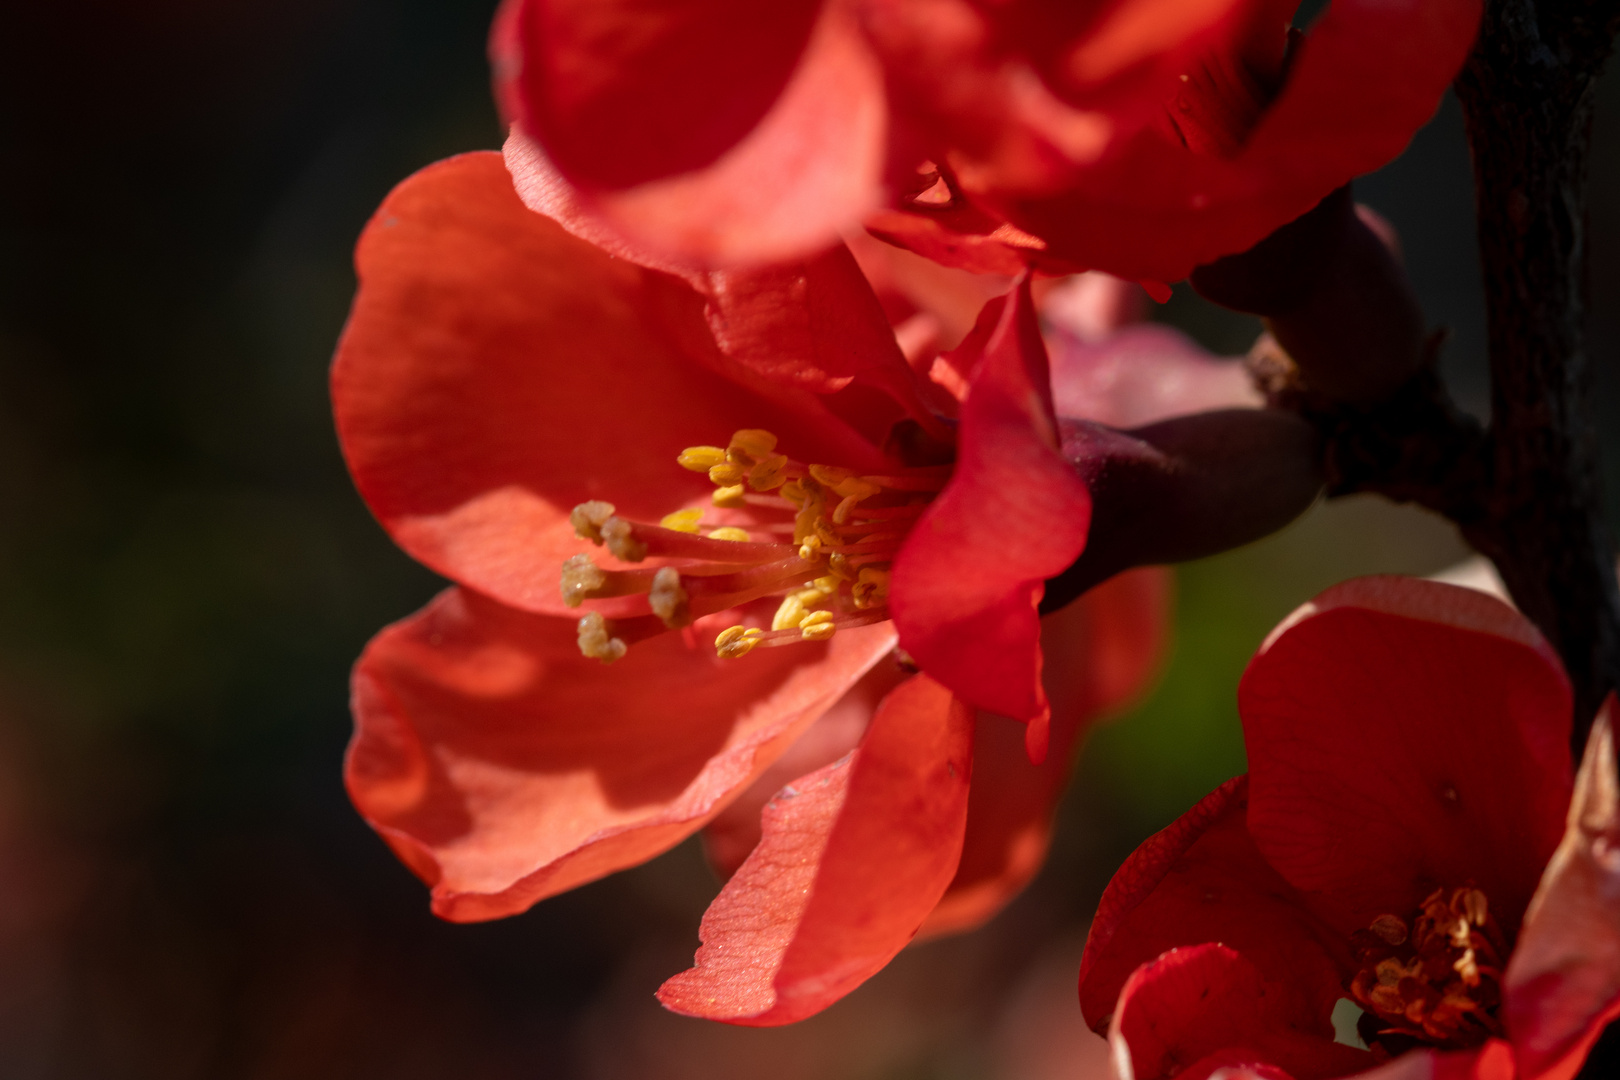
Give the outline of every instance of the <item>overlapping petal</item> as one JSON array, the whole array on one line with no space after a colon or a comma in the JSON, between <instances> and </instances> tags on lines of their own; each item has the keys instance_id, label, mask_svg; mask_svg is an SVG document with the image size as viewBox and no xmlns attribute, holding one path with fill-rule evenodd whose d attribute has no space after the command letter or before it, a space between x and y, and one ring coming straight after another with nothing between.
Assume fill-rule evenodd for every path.
<instances>
[{"instance_id":1,"label":"overlapping petal","mask_svg":"<svg viewBox=\"0 0 1620 1080\"><path fill-rule=\"evenodd\" d=\"M764 6L740 0L506 0L490 42L499 98L509 119L542 142L564 176L585 193L590 210L644 247L691 263L720 265L787 258L820 249L880 202L889 135L882 73L848 4L801 0Z\"/></svg>"},{"instance_id":2,"label":"overlapping petal","mask_svg":"<svg viewBox=\"0 0 1620 1080\"><path fill-rule=\"evenodd\" d=\"M1388 577L1357 579L1325 592L1273 633L1246 671L1239 692L1253 786L1248 828L1269 862L1345 933L1364 928L1381 913L1412 911L1429 891L1473 880L1484 890L1503 925L1517 925L1544 864L1558 844L1571 783L1568 749L1570 688L1555 654L1525 618L1492 596L1436 582Z\"/></svg>"},{"instance_id":3,"label":"overlapping petal","mask_svg":"<svg viewBox=\"0 0 1620 1080\"><path fill-rule=\"evenodd\" d=\"M805 456L863 467L879 465L883 457L811 394L749 376L720 355L707 328L703 299L681 280L615 258L522 206L497 153L452 158L419 172L391 193L368 227L356 254L361 286L335 360L332 382L339 434L357 486L391 535L414 557L453 579L526 610L562 612L556 567L583 548L567 521L570 508L587 499L611 500L627 515L654 521L683 505L706 505L712 485L673 466L684 446L712 441L740 428L767 427Z\"/></svg>"},{"instance_id":4,"label":"overlapping petal","mask_svg":"<svg viewBox=\"0 0 1620 1080\"><path fill-rule=\"evenodd\" d=\"M659 999L673 1011L746 1025L767 1026L791 1022L820 1010L870 977L910 941L949 883L961 850L972 764L972 713L927 675L917 675L889 694L874 716L858 750L783 789L765 809L761 842L710 906L700 930L703 943L690 970L665 982Z\"/></svg>"},{"instance_id":5,"label":"overlapping petal","mask_svg":"<svg viewBox=\"0 0 1620 1080\"><path fill-rule=\"evenodd\" d=\"M903 647L961 697L980 708L1027 722L1031 759L1040 760L1046 752L1048 705L1040 681L1039 621L1036 612L1045 580L1069 566L1084 547L1091 502L1084 484L1058 450L1046 357L1026 276L1003 303L988 305L979 325L959 352L972 359L969 396L962 404L957 463L950 483L917 523L894 564L891 604Z\"/></svg>"},{"instance_id":6,"label":"overlapping petal","mask_svg":"<svg viewBox=\"0 0 1620 1080\"><path fill-rule=\"evenodd\" d=\"M408 865L433 887L435 912L456 922L489 919L522 911L538 900L648 859L698 829L761 772L892 647L893 633L881 626L850 630L828 643L767 651L746 665L717 660L710 649L674 634L643 642L610 669L579 654L572 620L521 612L465 590L451 589L418 614L379 633L356 666L353 689L356 730L347 758L346 781L354 803Z\"/></svg>"},{"instance_id":7,"label":"overlapping petal","mask_svg":"<svg viewBox=\"0 0 1620 1080\"><path fill-rule=\"evenodd\" d=\"M925 924L924 935L953 933L978 925L998 911L1029 883L1046 859L1056 807L1067 784L1083 737L1096 720L1123 707L1140 695L1157 672L1169 630L1169 572L1159 567L1129 571L1095 588L1064 609L1041 618L1044 686L1053 712L1048 757L1038 767L1029 762L1022 728L1002 717L981 714L975 730L973 785L962 857L950 887Z\"/></svg>"},{"instance_id":8,"label":"overlapping petal","mask_svg":"<svg viewBox=\"0 0 1620 1080\"><path fill-rule=\"evenodd\" d=\"M1184 278L1195 266L1250 247L1345 183L1392 160L1433 113L1472 44L1482 9L1478 0L1334 0L1291 57L1281 90L1249 131L1233 131L1225 148L1192 146L1171 123L1140 128L1115 143L1105 158L1074 174L1063 192L1024 196L984 186L973 193L995 204L1013 223L1045 240L1048 253L1129 278L1169 282ZM1223 107L1223 98L1241 90L1242 81L1228 59L1211 59L1211 81L1197 80L1168 109L1177 116ZM1261 26L1256 33L1281 34Z\"/></svg>"}]
</instances>

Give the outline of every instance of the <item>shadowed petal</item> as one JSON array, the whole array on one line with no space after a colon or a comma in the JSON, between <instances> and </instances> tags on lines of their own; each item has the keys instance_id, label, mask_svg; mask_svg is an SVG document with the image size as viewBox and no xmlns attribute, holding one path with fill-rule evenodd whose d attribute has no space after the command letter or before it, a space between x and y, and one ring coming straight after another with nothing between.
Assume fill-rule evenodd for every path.
<instances>
[{"instance_id":1,"label":"shadowed petal","mask_svg":"<svg viewBox=\"0 0 1620 1080\"><path fill-rule=\"evenodd\" d=\"M1090 496L1072 466L1059 454L1044 350L1026 276L1006 301L991 301L957 358L972 361L969 393L961 408L958 457L952 481L919 520L894 563L891 602L902 646L928 671L975 707L1029 722L1029 750L1035 761L1045 756L1048 706L1040 681L1039 621L1036 612L1045 580L1071 565L1084 546L1090 511Z\"/></svg>"},{"instance_id":2,"label":"shadowed petal","mask_svg":"<svg viewBox=\"0 0 1620 1080\"><path fill-rule=\"evenodd\" d=\"M586 193L591 210L641 246L698 266L770 261L820 249L879 203L888 132L882 74L846 4L800 0L768 5L732 0L509 0L491 33L498 94L510 120L544 145L564 176Z\"/></svg>"},{"instance_id":3,"label":"shadowed petal","mask_svg":"<svg viewBox=\"0 0 1620 1080\"><path fill-rule=\"evenodd\" d=\"M1330 1036L1294 1028L1282 1003L1287 999L1279 982L1269 978L1243 955L1224 945L1213 943L1171 950L1135 970L1122 989L1108 1035L1115 1057L1128 1056L1135 1080L1162 1080L1175 1075L1204 1076L1223 1066L1248 1066L1264 1078L1268 1073L1254 1066L1269 1066L1299 1080L1319 1080L1358 1072L1372 1064L1372 1054L1335 1043Z\"/></svg>"},{"instance_id":4,"label":"shadowed petal","mask_svg":"<svg viewBox=\"0 0 1620 1080\"><path fill-rule=\"evenodd\" d=\"M1061 194L999 200L1014 223L1046 240L1049 253L1129 278L1170 282L1183 278L1196 266L1247 248L1306 211L1349 179L1376 169L1400 153L1417 130L1430 119L1473 42L1481 7L1479 0L1334 0L1297 50L1282 89L1247 136L1223 152L1199 151L1168 126L1145 128L1115 145L1104 160L1073 176L1072 186Z\"/></svg>"},{"instance_id":5,"label":"shadowed petal","mask_svg":"<svg viewBox=\"0 0 1620 1080\"><path fill-rule=\"evenodd\" d=\"M357 808L432 889L435 912L457 922L509 916L543 898L651 858L695 831L760 772L892 647L893 635L883 626L844 631L827 644L762 650L745 663L715 659L712 650L672 632L638 644L610 668L580 655L573 620L523 613L466 591L451 589L415 616L382 630L359 660L352 680L356 729L346 761L346 783Z\"/></svg>"},{"instance_id":6,"label":"shadowed petal","mask_svg":"<svg viewBox=\"0 0 1620 1080\"><path fill-rule=\"evenodd\" d=\"M1304 908L1297 893L1264 861L1244 827L1249 793L1241 776L1217 789L1169 827L1146 841L1115 874L1101 901L1088 938L1080 973L1080 1002L1089 1023L1100 1031L1108 1025L1123 986L1139 966L1170 950L1218 941L1241 953L1272 984L1267 1009L1292 1029L1332 1041L1331 1009L1342 995L1342 970L1349 960L1345 943ZM1210 1045L1201 1054L1222 1048Z\"/></svg>"},{"instance_id":7,"label":"shadowed petal","mask_svg":"<svg viewBox=\"0 0 1620 1080\"><path fill-rule=\"evenodd\" d=\"M1273 632L1245 672L1238 696L1251 768L1250 832L1268 861L1344 933L1364 928L1381 913L1408 913L1434 888L1476 882L1504 927L1517 926L1542 867L1558 844L1571 781L1567 747L1571 706L1569 685L1554 654L1527 619L1500 601L1473 590L1410 578L1375 577L1346 582L1305 605Z\"/></svg>"},{"instance_id":8,"label":"shadowed petal","mask_svg":"<svg viewBox=\"0 0 1620 1080\"><path fill-rule=\"evenodd\" d=\"M1046 859L1056 807L1067 785L1080 744L1093 721L1121 708L1141 693L1158 669L1168 634L1170 579L1163 568L1146 568L1125 573L1100 585L1063 610L1042 617L1043 680L1052 708L1051 746L1046 760L1037 766L1028 761L1023 728L1001 717L981 715L975 728L973 780L962 859L950 887L922 930L925 935L948 934L971 928L995 914L1027 885Z\"/></svg>"},{"instance_id":9,"label":"shadowed petal","mask_svg":"<svg viewBox=\"0 0 1620 1080\"><path fill-rule=\"evenodd\" d=\"M684 506L707 506L712 484L674 464L684 446L723 442L738 428L769 428L799 455L865 467L885 460L810 395L737 375L728 379L704 321L702 298L672 277L612 257L524 207L515 194L499 154L468 154L431 166L399 185L369 224L356 254L361 286L334 363L332 389L340 439L353 476L371 508L400 545L434 570L520 608L561 613L557 567L571 554L596 550L574 536L567 517L572 506L589 499L606 499L627 516L652 521Z\"/></svg>"},{"instance_id":10,"label":"shadowed petal","mask_svg":"<svg viewBox=\"0 0 1620 1080\"><path fill-rule=\"evenodd\" d=\"M1505 1012L1521 1077L1536 1080L1568 1080L1578 1072L1590 1048L1605 1026L1620 1015L1620 782L1616 776L1614 732L1615 699L1612 693L1592 730L1570 804L1566 834L1546 870L1529 909L1505 977Z\"/></svg>"},{"instance_id":11,"label":"shadowed petal","mask_svg":"<svg viewBox=\"0 0 1620 1080\"><path fill-rule=\"evenodd\" d=\"M786 1024L820 1011L881 969L913 936L948 884L961 850L971 763L972 713L929 677L916 676L892 692L880 706L859 748L842 760L789 784L764 810L762 841L711 905L699 930L703 942L691 969L667 981L657 995L666 1007L684 1014L755 1026Z\"/></svg>"}]
</instances>

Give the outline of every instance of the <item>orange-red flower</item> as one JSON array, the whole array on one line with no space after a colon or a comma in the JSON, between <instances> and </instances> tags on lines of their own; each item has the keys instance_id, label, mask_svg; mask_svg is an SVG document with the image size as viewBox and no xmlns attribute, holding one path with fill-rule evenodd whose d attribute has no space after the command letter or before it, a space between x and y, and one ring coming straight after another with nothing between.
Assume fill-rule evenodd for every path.
<instances>
[{"instance_id":1,"label":"orange-red flower","mask_svg":"<svg viewBox=\"0 0 1620 1080\"><path fill-rule=\"evenodd\" d=\"M1620 1012L1620 873L1613 747L1606 721L1600 721L1572 803L1569 685L1555 655L1526 618L1484 593L1411 579L1367 578L1337 586L1300 610L1268 639L1244 676L1239 696L1252 772L1220 788L1131 856L1105 892L1081 967L1081 1006L1139 1080L1175 1076L1199 1080L1224 1067L1246 1076L1307 1080L1356 1074L1396 1057L1390 1077L1571 1078L1604 1024ZM1357 1029L1368 1050L1335 1040L1334 1013L1342 998L1362 1010Z\"/></svg>"},{"instance_id":2,"label":"orange-red flower","mask_svg":"<svg viewBox=\"0 0 1620 1080\"><path fill-rule=\"evenodd\" d=\"M1057 448L1049 381L1027 281L993 305L951 363L972 391L959 403L912 373L870 287L842 247L793 267L679 278L614 256L521 205L499 154L471 154L429 167L392 192L368 227L356 254L361 285L332 373L339 433L355 482L382 523L407 552L458 583L416 615L379 633L356 666L348 787L359 810L432 890L435 911L457 922L498 917L661 852L715 820L715 861L734 874L706 919L698 966L663 990L671 1008L744 1023L781 1023L820 1009L877 970L927 922L932 933L982 920L1034 874L1077 738L1094 715L1130 696L1149 673L1162 635L1163 581L1154 571L1126 575L1040 626L1041 583L1073 561L1085 540L1087 492ZM1042 671L1042 636L1061 662Z\"/></svg>"},{"instance_id":3,"label":"orange-red flower","mask_svg":"<svg viewBox=\"0 0 1620 1080\"><path fill-rule=\"evenodd\" d=\"M879 234L955 265L1002 269L1027 261L1047 268L1098 268L1131 278L1171 282L1215 257L1246 249L1347 181L1389 161L1428 118L1466 55L1479 20L1480 0L1337 0L1303 38L1289 29L1294 0L1012 0L807 0L762 6L726 0L506 0L491 37L498 95L518 134L544 150L514 158L517 172L556 170L583 193L589 212L640 247L683 262L722 265L813 251L866 218Z\"/></svg>"}]
</instances>

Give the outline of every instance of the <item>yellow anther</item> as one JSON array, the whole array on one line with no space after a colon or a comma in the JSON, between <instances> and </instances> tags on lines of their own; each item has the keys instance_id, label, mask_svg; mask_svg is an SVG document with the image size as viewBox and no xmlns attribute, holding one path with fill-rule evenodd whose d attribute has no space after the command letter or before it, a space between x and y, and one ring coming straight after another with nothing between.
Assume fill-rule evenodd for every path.
<instances>
[{"instance_id":1,"label":"yellow anther","mask_svg":"<svg viewBox=\"0 0 1620 1080\"><path fill-rule=\"evenodd\" d=\"M852 588L852 597L856 607L862 609L877 605L886 599L889 591L889 572L884 570L872 567L862 567Z\"/></svg>"},{"instance_id":2,"label":"yellow anther","mask_svg":"<svg viewBox=\"0 0 1620 1080\"><path fill-rule=\"evenodd\" d=\"M839 589L840 579L833 575L826 575L813 580L809 585L826 595L831 595Z\"/></svg>"},{"instance_id":3,"label":"yellow anther","mask_svg":"<svg viewBox=\"0 0 1620 1080\"><path fill-rule=\"evenodd\" d=\"M666 627L673 629L688 625L691 621L689 606L689 596L682 584L679 572L673 567L668 566L658 569L649 592L649 602L653 611L664 623Z\"/></svg>"},{"instance_id":4,"label":"yellow anther","mask_svg":"<svg viewBox=\"0 0 1620 1080\"><path fill-rule=\"evenodd\" d=\"M626 562L638 562L646 557L647 549L646 543L634 537L633 524L621 518L611 517L602 524L600 531L602 540L614 556Z\"/></svg>"},{"instance_id":5,"label":"yellow anther","mask_svg":"<svg viewBox=\"0 0 1620 1080\"><path fill-rule=\"evenodd\" d=\"M735 508L745 505L745 486L739 483L734 485L717 488L711 495L712 502L715 506L723 508Z\"/></svg>"},{"instance_id":6,"label":"yellow anther","mask_svg":"<svg viewBox=\"0 0 1620 1080\"><path fill-rule=\"evenodd\" d=\"M731 526L725 526L714 530L707 535L709 539L723 540L739 542L749 542L751 538L750 534L742 528Z\"/></svg>"},{"instance_id":7,"label":"yellow anther","mask_svg":"<svg viewBox=\"0 0 1620 1080\"><path fill-rule=\"evenodd\" d=\"M577 632L578 647L584 656L597 659L606 664L622 658L628 648L624 641L611 635L607 621L601 613L593 612L586 615L579 620Z\"/></svg>"},{"instance_id":8,"label":"yellow anther","mask_svg":"<svg viewBox=\"0 0 1620 1080\"><path fill-rule=\"evenodd\" d=\"M813 612L806 616L799 625L801 639L812 641L825 640L833 636L838 626L833 622L834 617L831 612L823 610Z\"/></svg>"},{"instance_id":9,"label":"yellow anther","mask_svg":"<svg viewBox=\"0 0 1620 1080\"><path fill-rule=\"evenodd\" d=\"M1469 922L1476 926L1483 926L1488 916L1488 901L1486 895L1478 889L1468 889L1463 892L1462 904Z\"/></svg>"},{"instance_id":10,"label":"yellow anther","mask_svg":"<svg viewBox=\"0 0 1620 1080\"><path fill-rule=\"evenodd\" d=\"M791 595L798 598L807 611L825 602L829 594L812 584Z\"/></svg>"},{"instance_id":11,"label":"yellow anther","mask_svg":"<svg viewBox=\"0 0 1620 1080\"><path fill-rule=\"evenodd\" d=\"M748 478L748 467L727 463L723 463L708 469L709 480L718 486L725 487L742 484Z\"/></svg>"},{"instance_id":12,"label":"yellow anther","mask_svg":"<svg viewBox=\"0 0 1620 1080\"><path fill-rule=\"evenodd\" d=\"M831 466L812 464L809 468L809 472L814 479L827 487L836 489L838 485L851 478L854 474L847 469Z\"/></svg>"},{"instance_id":13,"label":"yellow anther","mask_svg":"<svg viewBox=\"0 0 1620 1080\"><path fill-rule=\"evenodd\" d=\"M795 628L801 624L806 614L805 605L797 594L790 594L782 600L772 620L771 629L774 631Z\"/></svg>"},{"instance_id":14,"label":"yellow anther","mask_svg":"<svg viewBox=\"0 0 1620 1080\"><path fill-rule=\"evenodd\" d=\"M598 500L592 500L574 506L570 514L570 522L577 536L600 545L603 541L601 530L602 525L612 518L616 510L613 504Z\"/></svg>"},{"instance_id":15,"label":"yellow anther","mask_svg":"<svg viewBox=\"0 0 1620 1080\"><path fill-rule=\"evenodd\" d=\"M883 489L881 485L861 477L851 477L833 486L835 492L841 496L857 500L867 498L880 493Z\"/></svg>"},{"instance_id":16,"label":"yellow anther","mask_svg":"<svg viewBox=\"0 0 1620 1080\"><path fill-rule=\"evenodd\" d=\"M848 566L848 557L841 553L835 553L828 557L828 568L832 575L843 580L851 580L855 579L855 572Z\"/></svg>"},{"instance_id":17,"label":"yellow anther","mask_svg":"<svg viewBox=\"0 0 1620 1080\"><path fill-rule=\"evenodd\" d=\"M1384 914L1376 918L1370 925L1370 930L1387 944L1394 946L1402 944L1407 940L1409 931L1405 921L1392 914Z\"/></svg>"},{"instance_id":18,"label":"yellow anther","mask_svg":"<svg viewBox=\"0 0 1620 1080\"><path fill-rule=\"evenodd\" d=\"M818 536L812 535L805 538L798 551L799 558L806 561L812 561L820 556L822 542Z\"/></svg>"},{"instance_id":19,"label":"yellow anther","mask_svg":"<svg viewBox=\"0 0 1620 1080\"><path fill-rule=\"evenodd\" d=\"M778 441L773 433L760 429L745 429L734 432L727 450L740 452L755 460L762 458L774 451Z\"/></svg>"},{"instance_id":20,"label":"yellow anther","mask_svg":"<svg viewBox=\"0 0 1620 1080\"><path fill-rule=\"evenodd\" d=\"M570 557L562 565L560 589L564 603L570 607L578 607L584 600L592 597L606 582L605 574L592 562L589 556L581 554Z\"/></svg>"},{"instance_id":21,"label":"yellow anther","mask_svg":"<svg viewBox=\"0 0 1620 1080\"><path fill-rule=\"evenodd\" d=\"M785 471L789 458L780 454L769 454L759 460L749 469L747 479L749 484L756 490L765 491L771 490L782 485L785 480Z\"/></svg>"},{"instance_id":22,"label":"yellow anther","mask_svg":"<svg viewBox=\"0 0 1620 1080\"><path fill-rule=\"evenodd\" d=\"M807 492L801 480L793 479L785 482L777 494L796 504L802 504L807 496Z\"/></svg>"},{"instance_id":23,"label":"yellow anther","mask_svg":"<svg viewBox=\"0 0 1620 1080\"><path fill-rule=\"evenodd\" d=\"M714 639L717 656L723 659L734 659L745 655L754 648L763 632L756 628L746 628L737 624L724 630Z\"/></svg>"},{"instance_id":24,"label":"yellow anther","mask_svg":"<svg viewBox=\"0 0 1620 1080\"><path fill-rule=\"evenodd\" d=\"M693 446L685 449L678 455L677 461L682 467L695 472L705 472L717 465L723 464L726 459L726 452L722 448L710 446Z\"/></svg>"},{"instance_id":25,"label":"yellow anther","mask_svg":"<svg viewBox=\"0 0 1620 1080\"><path fill-rule=\"evenodd\" d=\"M702 509L693 508L676 511L666 515L660 520L660 526L666 529L684 533L697 533L703 516Z\"/></svg>"}]
</instances>

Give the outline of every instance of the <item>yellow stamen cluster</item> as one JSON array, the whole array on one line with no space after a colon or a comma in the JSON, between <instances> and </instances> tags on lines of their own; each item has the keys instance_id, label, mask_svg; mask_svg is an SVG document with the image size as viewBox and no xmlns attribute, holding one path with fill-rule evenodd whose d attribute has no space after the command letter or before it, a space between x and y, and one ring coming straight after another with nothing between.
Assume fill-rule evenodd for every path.
<instances>
[{"instance_id":1,"label":"yellow stamen cluster","mask_svg":"<svg viewBox=\"0 0 1620 1080\"><path fill-rule=\"evenodd\" d=\"M1357 1003L1369 1014L1363 1020L1363 1038L1377 1053L1394 1054L1414 1042L1450 1049L1470 1048L1504 1032L1496 1013L1501 1001L1502 960L1507 950L1484 893L1471 885L1433 891L1410 922L1392 914L1381 915L1351 939L1361 968L1352 979L1349 988Z\"/></svg>"},{"instance_id":2,"label":"yellow stamen cluster","mask_svg":"<svg viewBox=\"0 0 1620 1080\"><path fill-rule=\"evenodd\" d=\"M705 474L715 486L710 502L721 508L749 507L760 523L746 530L730 524L704 530L704 510L690 507L664 515L656 528L622 519L613 504L595 500L575 506L570 518L577 534L633 564L651 555L678 560L655 569L603 570L584 554L569 559L563 566L561 588L569 607L593 599L644 594L662 628L686 627L696 617L766 596L781 597L769 630L732 625L717 637L714 648L721 658L739 658L759 646L826 640L840 628L886 619L890 562L913 523L948 477L949 467L899 469L894 476L864 476L847 469L818 464L802 464L777 451L777 436L762 429L737 430L726 446L691 446L677 456L680 467ZM580 625L581 651L607 662L623 655L626 640L613 632L620 626L633 642L660 629L594 615ZM710 541L728 541L741 545L733 555Z\"/></svg>"}]
</instances>

